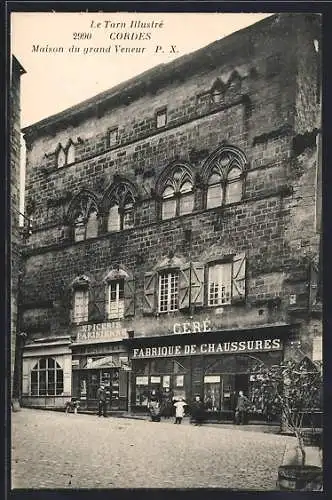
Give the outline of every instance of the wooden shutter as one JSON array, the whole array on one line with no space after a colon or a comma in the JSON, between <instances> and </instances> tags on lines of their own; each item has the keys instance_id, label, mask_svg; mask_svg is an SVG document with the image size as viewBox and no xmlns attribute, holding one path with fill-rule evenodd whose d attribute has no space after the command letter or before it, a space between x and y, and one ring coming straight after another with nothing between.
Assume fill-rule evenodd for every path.
<instances>
[{"instance_id":1,"label":"wooden shutter","mask_svg":"<svg viewBox=\"0 0 332 500\"><path fill-rule=\"evenodd\" d=\"M191 266L189 262L180 269L179 274L179 309L189 308L190 300L190 282Z\"/></svg>"},{"instance_id":2,"label":"wooden shutter","mask_svg":"<svg viewBox=\"0 0 332 500\"><path fill-rule=\"evenodd\" d=\"M191 272L191 303L196 306L203 306L204 302L204 267L201 263L193 262Z\"/></svg>"},{"instance_id":3,"label":"wooden shutter","mask_svg":"<svg viewBox=\"0 0 332 500\"><path fill-rule=\"evenodd\" d=\"M98 283L94 286L93 291L90 291L89 298L89 320L103 320L105 317L105 304L106 296L105 298L106 291L104 283Z\"/></svg>"},{"instance_id":4,"label":"wooden shutter","mask_svg":"<svg viewBox=\"0 0 332 500\"><path fill-rule=\"evenodd\" d=\"M156 302L156 284L157 274L150 272L144 274L144 284L143 307L143 314L153 314L155 310Z\"/></svg>"},{"instance_id":5,"label":"wooden shutter","mask_svg":"<svg viewBox=\"0 0 332 500\"><path fill-rule=\"evenodd\" d=\"M130 316L134 316L135 312L135 283L133 279L125 279L124 284L124 315L125 317Z\"/></svg>"},{"instance_id":6,"label":"wooden shutter","mask_svg":"<svg viewBox=\"0 0 332 500\"><path fill-rule=\"evenodd\" d=\"M243 300L245 297L245 291L246 285L245 287L246 269L246 256L244 252L234 256L233 260L232 279L232 298L234 301L239 300Z\"/></svg>"}]
</instances>

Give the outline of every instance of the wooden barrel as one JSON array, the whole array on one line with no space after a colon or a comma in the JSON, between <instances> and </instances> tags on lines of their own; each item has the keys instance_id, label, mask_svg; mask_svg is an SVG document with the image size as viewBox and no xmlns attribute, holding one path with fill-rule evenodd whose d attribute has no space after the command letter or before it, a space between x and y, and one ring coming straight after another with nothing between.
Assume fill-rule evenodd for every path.
<instances>
[{"instance_id":1,"label":"wooden barrel","mask_svg":"<svg viewBox=\"0 0 332 500\"><path fill-rule=\"evenodd\" d=\"M286 465L278 467L278 474L277 487L281 490L286 490L290 491L294 490L313 491L318 491L322 490L322 468L317 466L305 465Z\"/></svg>"}]
</instances>

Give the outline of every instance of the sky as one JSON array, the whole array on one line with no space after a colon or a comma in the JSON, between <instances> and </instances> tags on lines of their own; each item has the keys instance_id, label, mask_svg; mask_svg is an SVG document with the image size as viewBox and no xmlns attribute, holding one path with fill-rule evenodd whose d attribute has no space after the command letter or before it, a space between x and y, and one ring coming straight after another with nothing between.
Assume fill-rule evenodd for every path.
<instances>
[{"instance_id":1,"label":"sky","mask_svg":"<svg viewBox=\"0 0 332 500\"><path fill-rule=\"evenodd\" d=\"M27 72L21 79L21 122L22 128L89 98L158 64L167 63L176 58L194 51L260 20L272 14L248 13L126 13L27 13L21 12L11 14L11 48L13 53ZM131 21L160 23L157 27L144 29L130 28ZM115 45L126 48L145 47L144 53L116 53ZM123 40L124 33L135 36L140 32L151 36L151 40ZM63 48L63 52L41 52L40 47ZM91 35L91 39L83 40L74 39L80 33ZM89 49L108 49L111 45L111 52L98 52ZM73 45L79 48L79 52L69 52ZM155 51L157 45L164 48L164 53ZM171 45L176 46L177 53L171 53ZM117 23L123 24L118 28L110 27ZM98 21L103 25L97 29ZM40 49L34 52L37 45ZM116 39L110 40L110 36Z\"/></svg>"},{"instance_id":2,"label":"sky","mask_svg":"<svg viewBox=\"0 0 332 500\"><path fill-rule=\"evenodd\" d=\"M83 101L159 64L169 62L268 17L272 13L134 13L130 12L92 13L84 12L70 13L52 12L48 13L30 12L16 12L11 14L11 52L18 60L26 72L21 79L21 128L25 127ZM22 141L21 196L21 211L24 210L23 190L25 175L25 156L24 141ZM134 53L128 53L132 48Z\"/></svg>"}]
</instances>

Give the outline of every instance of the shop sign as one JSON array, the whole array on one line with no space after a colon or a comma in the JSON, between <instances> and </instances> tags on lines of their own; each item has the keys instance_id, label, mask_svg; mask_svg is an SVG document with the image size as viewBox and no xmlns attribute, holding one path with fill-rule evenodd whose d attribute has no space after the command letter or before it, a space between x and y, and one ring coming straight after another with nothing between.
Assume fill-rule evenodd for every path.
<instances>
[{"instance_id":1,"label":"shop sign","mask_svg":"<svg viewBox=\"0 0 332 500\"><path fill-rule=\"evenodd\" d=\"M210 332L211 330L210 320L208 319L207 319L203 321L196 321L180 323L174 323L173 328L173 333L176 334L180 334L201 333Z\"/></svg>"},{"instance_id":2,"label":"shop sign","mask_svg":"<svg viewBox=\"0 0 332 500\"><path fill-rule=\"evenodd\" d=\"M144 376L137 376L136 379L136 385L148 385L148 377Z\"/></svg>"},{"instance_id":3,"label":"shop sign","mask_svg":"<svg viewBox=\"0 0 332 500\"><path fill-rule=\"evenodd\" d=\"M112 356L109 356L105 357L97 359L88 358L87 363L87 367L89 368L93 366L93 368L97 368L102 366L110 364L111 366L113 363L113 358Z\"/></svg>"},{"instance_id":4,"label":"shop sign","mask_svg":"<svg viewBox=\"0 0 332 500\"><path fill-rule=\"evenodd\" d=\"M207 354L220 354L237 353L266 352L280 350L282 349L282 343L280 339L266 339L262 340L235 341L229 342L209 343L178 345L137 348L133 349L133 359L138 358L147 358L164 357L181 356Z\"/></svg>"},{"instance_id":5,"label":"shop sign","mask_svg":"<svg viewBox=\"0 0 332 500\"><path fill-rule=\"evenodd\" d=\"M121 324L118 322L107 322L105 323L99 323L95 324L83 325L77 328L77 333L76 342L92 342L96 340L121 340L127 337L127 330L121 327Z\"/></svg>"}]
</instances>

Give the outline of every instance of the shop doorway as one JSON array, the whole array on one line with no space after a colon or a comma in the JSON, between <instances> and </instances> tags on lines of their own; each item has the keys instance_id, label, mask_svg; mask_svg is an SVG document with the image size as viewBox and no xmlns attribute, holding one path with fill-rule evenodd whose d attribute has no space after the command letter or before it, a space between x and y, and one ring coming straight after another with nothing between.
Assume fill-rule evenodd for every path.
<instances>
[{"instance_id":1,"label":"shop doorway","mask_svg":"<svg viewBox=\"0 0 332 500\"><path fill-rule=\"evenodd\" d=\"M97 390L102 383L105 386L108 408L115 410L119 409L119 369L107 369L105 370L85 370L75 371L75 375L73 378L73 393L80 401L81 407L94 410L98 407L97 394Z\"/></svg>"},{"instance_id":2,"label":"shop doorway","mask_svg":"<svg viewBox=\"0 0 332 500\"><path fill-rule=\"evenodd\" d=\"M249 376L246 372L246 374L236 374L235 377L235 390L237 394L241 391L247 396L249 395Z\"/></svg>"}]
</instances>

